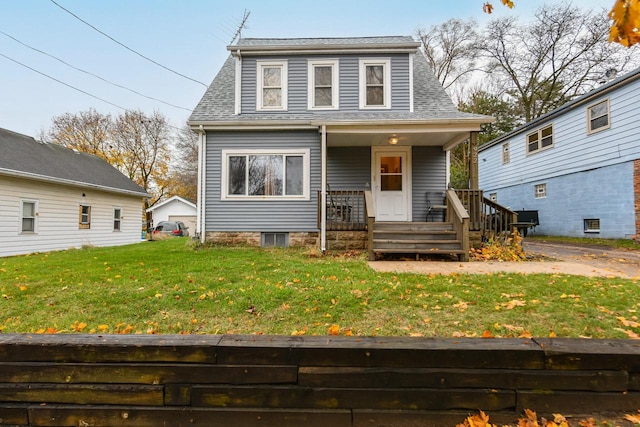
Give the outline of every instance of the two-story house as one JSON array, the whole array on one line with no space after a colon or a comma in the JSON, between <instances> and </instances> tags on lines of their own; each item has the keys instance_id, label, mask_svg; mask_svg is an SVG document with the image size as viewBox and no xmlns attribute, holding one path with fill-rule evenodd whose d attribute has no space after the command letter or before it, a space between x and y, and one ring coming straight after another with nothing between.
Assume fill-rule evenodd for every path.
<instances>
[{"instance_id":1,"label":"two-story house","mask_svg":"<svg viewBox=\"0 0 640 427\"><path fill-rule=\"evenodd\" d=\"M431 71L418 43L408 36L357 38L242 39L227 48L231 54L190 116L189 124L200 136L198 217L197 231L202 241L233 242L260 245L318 245L323 251L342 242L344 247L368 247L370 251L416 253L441 250L465 256L461 232L437 230L421 236L418 225L434 227L437 217L429 218L430 206L442 205L446 193L447 215L463 215L460 202L452 206L448 191L450 150L475 135L491 117L459 112ZM453 238L448 246L434 247L432 242ZM358 242L343 242L359 232L365 237ZM441 194L439 201L428 200L430 192ZM386 226L398 231L394 236L380 227ZM378 235L372 235L373 224L378 228ZM401 242L414 239L406 246Z\"/></svg>"},{"instance_id":2,"label":"two-story house","mask_svg":"<svg viewBox=\"0 0 640 427\"><path fill-rule=\"evenodd\" d=\"M640 67L634 71L613 80L568 103L480 147L479 152L480 185L491 198L513 210L537 210L540 224L536 229L537 234L580 237L630 238L638 233L640 226L640 141L638 137L640 126L637 115L637 102L640 97Z\"/></svg>"}]
</instances>

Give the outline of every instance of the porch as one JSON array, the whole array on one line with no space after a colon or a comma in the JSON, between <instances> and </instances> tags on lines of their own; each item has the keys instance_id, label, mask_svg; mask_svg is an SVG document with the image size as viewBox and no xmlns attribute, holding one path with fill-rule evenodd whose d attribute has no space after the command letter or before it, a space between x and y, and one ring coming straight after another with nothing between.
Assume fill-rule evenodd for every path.
<instances>
[{"instance_id":1,"label":"porch","mask_svg":"<svg viewBox=\"0 0 640 427\"><path fill-rule=\"evenodd\" d=\"M326 230L331 233L360 232L366 235L365 242L369 260L375 260L377 256L387 254L426 255L452 255L465 262L469 260L470 240L470 233L478 232L483 240L510 233L517 220L516 213L484 197L482 190L458 190L450 189L445 191L444 215L440 218L434 216L432 221L376 221L376 215L372 192L368 190L329 190L325 192L326 208ZM321 225L323 192L318 192L318 229ZM327 248L331 249L331 238ZM429 219L426 211L424 219Z\"/></svg>"}]
</instances>

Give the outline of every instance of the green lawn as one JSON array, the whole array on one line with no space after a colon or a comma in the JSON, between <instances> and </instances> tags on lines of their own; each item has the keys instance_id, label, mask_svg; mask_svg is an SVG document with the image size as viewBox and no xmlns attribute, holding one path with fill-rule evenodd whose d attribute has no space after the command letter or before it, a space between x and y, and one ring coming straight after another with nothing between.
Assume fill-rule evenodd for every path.
<instances>
[{"instance_id":1,"label":"green lawn","mask_svg":"<svg viewBox=\"0 0 640 427\"><path fill-rule=\"evenodd\" d=\"M310 250L238 248L195 248L187 239L177 238L112 248L90 248L0 259L0 331L7 333L68 332L99 333L168 333L311 334L435 336L441 337L486 335L503 337L534 336L625 338L640 334L640 283L630 280L551 275L460 275L434 276L378 273L368 268L364 255L320 255Z\"/></svg>"}]
</instances>

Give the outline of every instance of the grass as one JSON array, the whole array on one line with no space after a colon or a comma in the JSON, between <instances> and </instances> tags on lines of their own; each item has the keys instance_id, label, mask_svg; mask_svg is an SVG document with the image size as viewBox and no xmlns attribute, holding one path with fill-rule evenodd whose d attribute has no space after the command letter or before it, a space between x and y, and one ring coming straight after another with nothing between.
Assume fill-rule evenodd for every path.
<instances>
[{"instance_id":1,"label":"grass","mask_svg":"<svg viewBox=\"0 0 640 427\"><path fill-rule=\"evenodd\" d=\"M368 267L364 254L318 255L308 250L209 247L196 249L187 239L176 238L113 248L89 248L0 259L0 331L7 333L190 333L386 335L443 337L488 335L500 337L535 336L626 338L639 334L640 284L632 280L555 275L427 275L378 273Z\"/></svg>"}]
</instances>

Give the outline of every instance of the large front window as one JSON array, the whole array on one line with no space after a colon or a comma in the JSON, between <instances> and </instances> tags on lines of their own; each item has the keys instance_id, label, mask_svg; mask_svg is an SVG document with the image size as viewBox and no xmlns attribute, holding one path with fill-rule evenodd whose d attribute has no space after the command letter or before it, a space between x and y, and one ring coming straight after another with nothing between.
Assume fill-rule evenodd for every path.
<instances>
[{"instance_id":1,"label":"large front window","mask_svg":"<svg viewBox=\"0 0 640 427\"><path fill-rule=\"evenodd\" d=\"M288 77L286 61L273 62L257 61L257 101L256 110L287 110L287 83Z\"/></svg>"},{"instance_id":2,"label":"large front window","mask_svg":"<svg viewBox=\"0 0 640 427\"><path fill-rule=\"evenodd\" d=\"M359 107L362 109L389 109L391 106L391 90L390 69L391 67L389 59L361 59L359 65L360 92L359 101Z\"/></svg>"},{"instance_id":3,"label":"large front window","mask_svg":"<svg viewBox=\"0 0 640 427\"><path fill-rule=\"evenodd\" d=\"M302 151L274 152L253 152L249 153L237 152L224 152L225 166L222 179L226 178L223 196L225 198L238 198L242 197L255 198L291 198L298 199L303 198L307 199L309 194L309 153L307 149Z\"/></svg>"}]
</instances>

